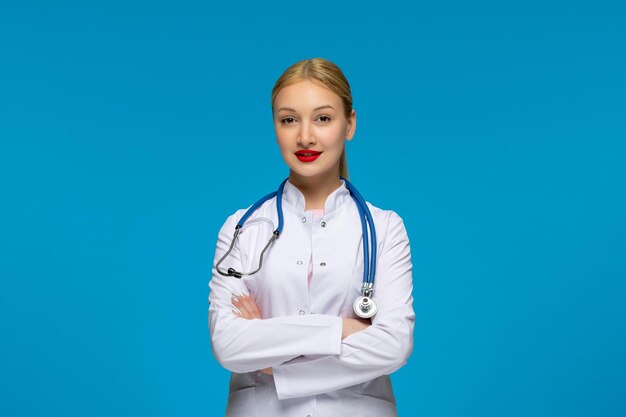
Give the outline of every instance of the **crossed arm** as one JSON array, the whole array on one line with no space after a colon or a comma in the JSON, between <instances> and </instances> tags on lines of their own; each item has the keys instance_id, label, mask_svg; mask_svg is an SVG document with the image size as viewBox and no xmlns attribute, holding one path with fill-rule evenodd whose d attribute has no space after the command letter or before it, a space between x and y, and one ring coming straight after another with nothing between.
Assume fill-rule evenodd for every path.
<instances>
[{"instance_id":1,"label":"crossed arm","mask_svg":"<svg viewBox=\"0 0 626 417\"><path fill-rule=\"evenodd\" d=\"M402 219L391 211L385 237L379 256L375 292L380 308L369 324L350 319L321 314L280 317L261 319L253 299L244 297L235 301L232 296L246 294L247 290L241 280L221 276L214 271L210 286L209 324L213 351L217 360L226 368L234 372L248 372L259 371L273 374L279 399L300 397L328 392L365 382L393 372L406 363L413 349L414 314L412 304L412 267L408 237ZM219 233L215 259L219 259L228 247L236 219L233 214L226 222ZM240 266L238 248L234 248L231 261Z\"/></svg>"},{"instance_id":2,"label":"crossed arm","mask_svg":"<svg viewBox=\"0 0 626 417\"><path fill-rule=\"evenodd\" d=\"M247 294L243 294L238 296L233 295L232 300L233 305L238 309L233 311L233 314L238 317L249 320L256 319L261 319L261 313L253 297ZM371 319L366 319L342 318L342 331L341 338L342 340L352 334L365 329L371 325ZM268 367L260 370L263 374L273 375L272 368Z\"/></svg>"}]
</instances>

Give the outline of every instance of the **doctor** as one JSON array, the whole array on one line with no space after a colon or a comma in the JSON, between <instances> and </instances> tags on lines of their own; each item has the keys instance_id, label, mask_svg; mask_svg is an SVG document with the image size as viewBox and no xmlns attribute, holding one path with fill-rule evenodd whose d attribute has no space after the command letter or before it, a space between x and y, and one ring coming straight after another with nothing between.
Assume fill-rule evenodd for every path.
<instances>
[{"instance_id":1,"label":"doctor","mask_svg":"<svg viewBox=\"0 0 626 417\"><path fill-rule=\"evenodd\" d=\"M358 209L341 177L348 178L345 144L355 136L356 120L349 84L341 70L334 64L320 57L296 63L286 70L277 81L272 92L272 113L278 145L290 172L282 194L284 230L264 254L262 267L257 273L239 278L219 274L214 266L230 248L235 226L247 209L241 209L229 216L219 232L210 288L208 318L213 353L220 364L232 372L226 416L265 417L297 416L306 417L346 416L380 417L397 415L395 400L389 375L406 364L413 349L414 313L412 291L412 267L409 240L401 217L393 211L380 209L368 203L377 236L377 265L373 290L379 308L371 319L361 319L353 312L353 302L361 293L364 262L361 224ZM246 222L231 252L220 265L221 269L233 268L238 271L254 271L258 266L261 253L278 222L275 196L262 204Z\"/></svg>"}]
</instances>

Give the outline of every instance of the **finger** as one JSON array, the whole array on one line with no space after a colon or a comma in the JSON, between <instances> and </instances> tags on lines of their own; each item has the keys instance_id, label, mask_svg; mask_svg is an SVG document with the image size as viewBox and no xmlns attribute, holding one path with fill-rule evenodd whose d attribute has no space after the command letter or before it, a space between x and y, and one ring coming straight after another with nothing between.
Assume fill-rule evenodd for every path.
<instances>
[{"instance_id":1,"label":"finger","mask_svg":"<svg viewBox=\"0 0 626 417\"><path fill-rule=\"evenodd\" d=\"M255 316L256 317L261 318L261 314L257 304L252 296L250 296L250 304L252 311Z\"/></svg>"},{"instance_id":2,"label":"finger","mask_svg":"<svg viewBox=\"0 0 626 417\"><path fill-rule=\"evenodd\" d=\"M243 316L243 312L241 306L241 301L239 297L233 294L232 298L231 296L231 301L232 305L237 309L232 311L236 312L235 311L241 316Z\"/></svg>"},{"instance_id":3,"label":"finger","mask_svg":"<svg viewBox=\"0 0 626 417\"><path fill-rule=\"evenodd\" d=\"M241 313L243 317L247 319L251 319L252 315L250 311L249 311L245 302L245 298L242 294L238 296L233 296L232 300L233 304Z\"/></svg>"},{"instance_id":4,"label":"finger","mask_svg":"<svg viewBox=\"0 0 626 417\"><path fill-rule=\"evenodd\" d=\"M246 313L250 319L255 317L254 312L252 305L250 301L251 297L250 296L246 294L242 294L239 298L240 298L242 308L246 311Z\"/></svg>"},{"instance_id":5,"label":"finger","mask_svg":"<svg viewBox=\"0 0 626 417\"><path fill-rule=\"evenodd\" d=\"M246 295L244 299L244 302L246 306L247 311L249 311L252 316L256 318L260 318L261 316L259 309L254 299L251 295Z\"/></svg>"}]
</instances>

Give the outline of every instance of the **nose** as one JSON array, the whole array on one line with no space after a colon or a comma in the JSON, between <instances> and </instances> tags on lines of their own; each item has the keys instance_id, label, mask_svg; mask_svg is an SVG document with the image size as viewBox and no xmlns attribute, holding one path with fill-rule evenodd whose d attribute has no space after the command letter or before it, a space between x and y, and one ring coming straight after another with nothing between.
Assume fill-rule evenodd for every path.
<instances>
[{"instance_id":1,"label":"nose","mask_svg":"<svg viewBox=\"0 0 626 417\"><path fill-rule=\"evenodd\" d=\"M304 147L316 144L316 140L314 135L313 130L308 121L303 121L301 127L298 137L298 144Z\"/></svg>"}]
</instances>

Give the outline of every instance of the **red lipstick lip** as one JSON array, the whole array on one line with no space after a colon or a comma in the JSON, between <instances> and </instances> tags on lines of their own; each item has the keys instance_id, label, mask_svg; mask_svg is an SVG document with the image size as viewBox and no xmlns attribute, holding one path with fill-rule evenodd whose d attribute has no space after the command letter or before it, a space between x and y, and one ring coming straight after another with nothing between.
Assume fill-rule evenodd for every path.
<instances>
[{"instance_id":1,"label":"red lipstick lip","mask_svg":"<svg viewBox=\"0 0 626 417\"><path fill-rule=\"evenodd\" d=\"M322 152L318 151L306 150L299 150L295 152L295 154L298 160L302 162L312 162L316 160Z\"/></svg>"},{"instance_id":2,"label":"red lipstick lip","mask_svg":"<svg viewBox=\"0 0 626 417\"><path fill-rule=\"evenodd\" d=\"M295 152L296 155L301 156L317 155L321 154L321 151L307 150L299 150Z\"/></svg>"}]
</instances>

